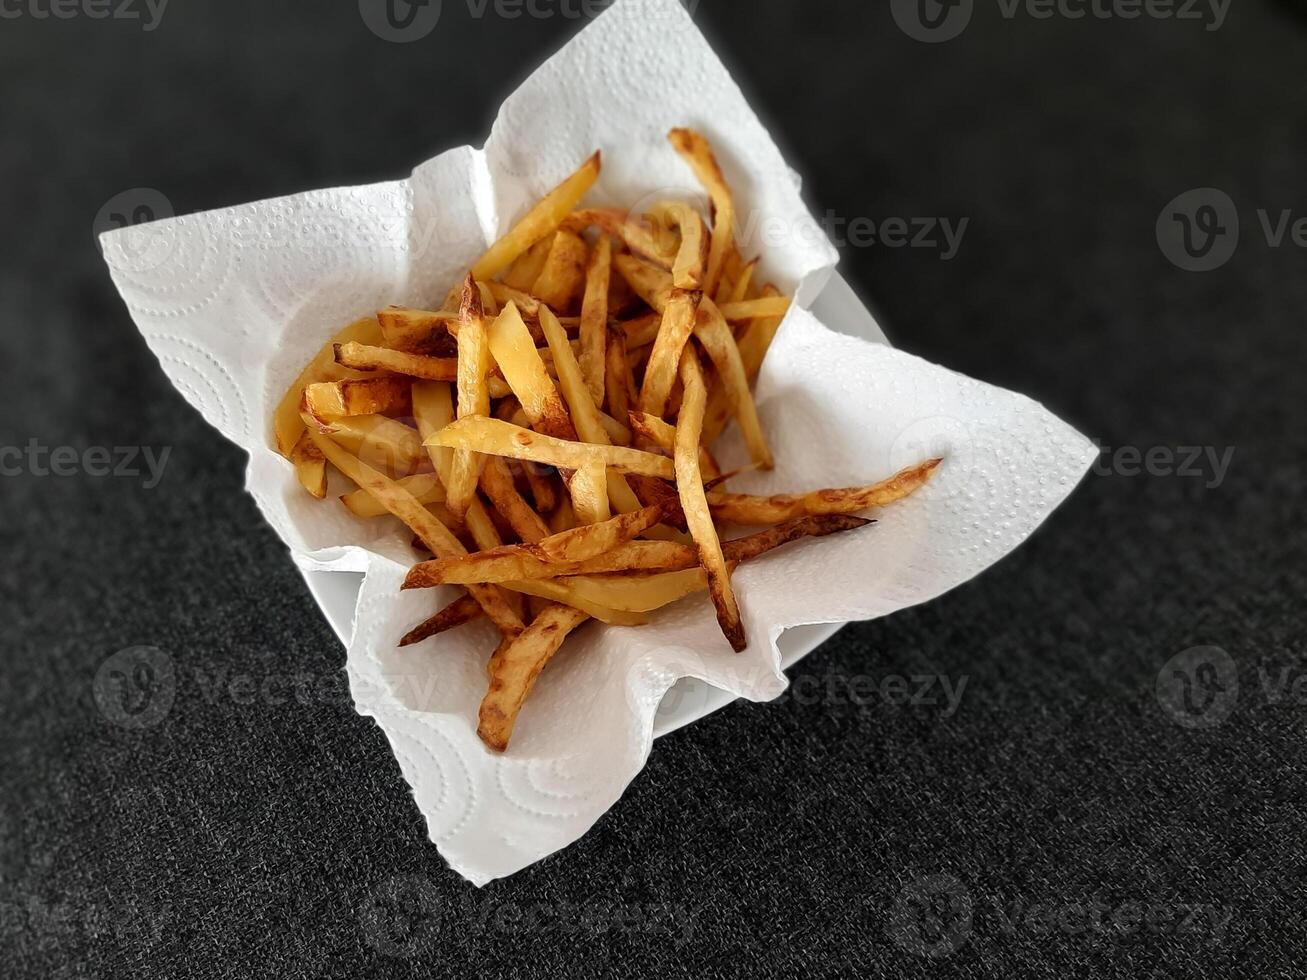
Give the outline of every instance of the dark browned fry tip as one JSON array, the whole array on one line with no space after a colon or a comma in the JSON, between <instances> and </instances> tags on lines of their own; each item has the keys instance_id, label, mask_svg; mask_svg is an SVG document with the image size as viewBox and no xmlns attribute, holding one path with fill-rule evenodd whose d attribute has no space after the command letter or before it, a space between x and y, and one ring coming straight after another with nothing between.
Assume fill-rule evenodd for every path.
<instances>
[{"instance_id":1,"label":"dark browned fry tip","mask_svg":"<svg viewBox=\"0 0 1307 980\"><path fill-rule=\"evenodd\" d=\"M343 345L339 343L333 344L333 353L334 359L338 364L341 359L341 354Z\"/></svg>"},{"instance_id":2,"label":"dark browned fry tip","mask_svg":"<svg viewBox=\"0 0 1307 980\"><path fill-rule=\"evenodd\" d=\"M460 307L460 321L467 321L481 318L483 313L482 301L480 291L471 272L469 272L464 282L462 289Z\"/></svg>"},{"instance_id":3,"label":"dark browned fry tip","mask_svg":"<svg viewBox=\"0 0 1307 980\"><path fill-rule=\"evenodd\" d=\"M498 752L505 752L508 746L508 740L499 733L494 731L487 716L492 714L502 719L502 712L483 710L482 715L477 731L478 737L492 750Z\"/></svg>"},{"instance_id":4,"label":"dark browned fry tip","mask_svg":"<svg viewBox=\"0 0 1307 980\"><path fill-rule=\"evenodd\" d=\"M737 621L733 622L723 619L719 614L719 623L726 638L736 653L741 653L747 648L748 644L742 623Z\"/></svg>"},{"instance_id":5,"label":"dark browned fry tip","mask_svg":"<svg viewBox=\"0 0 1307 980\"><path fill-rule=\"evenodd\" d=\"M434 587L434 584L428 581L428 576L418 568L413 568L407 574L405 580L401 587L402 591Z\"/></svg>"},{"instance_id":6,"label":"dark browned fry tip","mask_svg":"<svg viewBox=\"0 0 1307 980\"><path fill-rule=\"evenodd\" d=\"M924 471L929 475L943 463L943 458L936 458L926 462L923 466Z\"/></svg>"},{"instance_id":7,"label":"dark browned fry tip","mask_svg":"<svg viewBox=\"0 0 1307 980\"><path fill-rule=\"evenodd\" d=\"M602 151L597 149L586 162L587 166L593 165L596 170L601 169L602 165Z\"/></svg>"},{"instance_id":8,"label":"dark browned fry tip","mask_svg":"<svg viewBox=\"0 0 1307 980\"><path fill-rule=\"evenodd\" d=\"M876 523L874 520L848 515L825 515L807 519L810 536L822 536L855 529Z\"/></svg>"}]
</instances>

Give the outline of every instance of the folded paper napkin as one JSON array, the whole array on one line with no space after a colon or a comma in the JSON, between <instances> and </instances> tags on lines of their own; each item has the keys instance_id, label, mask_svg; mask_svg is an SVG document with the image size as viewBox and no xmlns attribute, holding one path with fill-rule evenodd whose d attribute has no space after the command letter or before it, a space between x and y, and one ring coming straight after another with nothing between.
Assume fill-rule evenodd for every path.
<instances>
[{"instance_id":1,"label":"folded paper napkin","mask_svg":"<svg viewBox=\"0 0 1307 980\"><path fill-rule=\"evenodd\" d=\"M346 664L357 709L384 729L439 851L458 872L478 885L515 872L578 839L617 799L648 758L658 701L678 678L691 675L751 701L775 698L786 687L775 640L787 626L874 618L933 598L976 575L1027 537L1076 484L1097 452L1089 441L1032 401L890 349L833 333L806 310L831 274L838 256L800 198L798 181L721 63L676 0L618 0L505 101L484 149L455 148L419 166L408 180L318 191L109 232L101 238L106 261L139 329L177 389L224 435L249 452L247 488L303 569L365 572ZM587 202L634 209L669 196L704 204L702 192L665 137L673 126L698 127L710 137L739 200L742 251L763 256L762 274L797 298L759 377L757 402L778 462L775 471L743 476L732 489L768 493L871 483L933 455L947 459L930 484L859 531L795 544L741 567L734 577L751 645L742 655L731 653L703 596L673 605L640 630L588 625L551 662L526 705L506 756L490 753L474 734L493 629L483 620L401 652L397 640L454 594L399 592L414 552L394 521L359 521L333 501L315 502L299 488L290 465L269 448L273 407L307 360L341 325L390 305L437 306L475 258L529 206L597 148L604 152L603 174ZM723 460L745 458L728 433Z\"/></svg>"}]
</instances>

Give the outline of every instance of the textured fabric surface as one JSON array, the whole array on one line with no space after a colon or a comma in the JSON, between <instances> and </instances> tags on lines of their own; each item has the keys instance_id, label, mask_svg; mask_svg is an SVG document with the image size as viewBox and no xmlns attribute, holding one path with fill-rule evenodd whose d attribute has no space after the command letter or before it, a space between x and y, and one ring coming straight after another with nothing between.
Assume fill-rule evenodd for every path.
<instances>
[{"instance_id":1,"label":"textured fabric surface","mask_svg":"<svg viewBox=\"0 0 1307 980\"><path fill-rule=\"evenodd\" d=\"M820 218L968 218L957 254L849 239L842 265L899 346L1036 398L1111 449L1104 464L1028 544L988 574L927 607L846 629L794 671L792 692L771 706L736 705L658 743L646 771L586 839L535 867L478 892L442 866L379 732L349 706L340 647L280 546L241 491L244 460L171 391L115 298L92 240L92 228L152 187L179 213L317 187L394 177L438 149L480 139L502 96L577 26L578 2L524 7L449 1L421 44L383 42L351 3L191 0L166 7L155 31L129 19L41 18L46 3L10 5L0 28L0 160L6 232L0 238L0 351L5 397L0 482L0 616L5 624L0 715L0 974L15 977L406 977L453 973L775 975L843 970L871 976L1298 976L1306 953L1303 880L1305 687L1303 478L1304 253L1288 232L1276 248L1262 225L1304 215L1307 28L1295 3L1236 2L1215 31L1199 20L1051 17L984 1L956 40L922 45L864 0L698 2L695 14L786 149ZM1169 200L1200 186L1223 189L1240 209L1240 248L1219 270L1182 272L1159 249L1154 226ZM157 697L137 716L109 696L146 665ZM141 475L95 476L106 464L92 446Z\"/></svg>"}]
</instances>

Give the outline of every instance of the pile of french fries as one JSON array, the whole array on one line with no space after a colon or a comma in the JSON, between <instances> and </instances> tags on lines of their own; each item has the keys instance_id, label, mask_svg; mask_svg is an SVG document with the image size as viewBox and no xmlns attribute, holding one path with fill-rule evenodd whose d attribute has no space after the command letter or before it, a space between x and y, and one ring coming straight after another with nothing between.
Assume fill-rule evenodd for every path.
<instances>
[{"instance_id":1,"label":"pile of french fries","mask_svg":"<svg viewBox=\"0 0 1307 980\"><path fill-rule=\"evenodd\" d=\"M537 676L571 632L589 620L638 627L656 610L706 589L723 633L736 652L748 644L730 576L737 566L793 540L851 530L871 523L857 514L901 500L927 482L940 460L926 460L877 485L766 497L729 492L711 447L734 419L756 468L772 468L773 458L750 391L790 301L773 286L757 283L758 260L744 261L734 236L735 201L705 137L677 128L668 138L708 193L712 221L684 202L664 201L642 215L580 206L601 171L598 152L539 202L478 260L437 311L392 307L348 326L324 346L291 386L275 413L275 448L291 461L305 491L326 498L329 465L358 487L340 501L362 520L394 515L412 531L416 550L432 556L411 568L405 589L461 586L466 592L404 637L406 647L484 616L502 635L489 663L489 688L479 710L478 735L493 750L504 751ZM765 529L723 542L719 526Z\"/></svg>"}]
</instances>

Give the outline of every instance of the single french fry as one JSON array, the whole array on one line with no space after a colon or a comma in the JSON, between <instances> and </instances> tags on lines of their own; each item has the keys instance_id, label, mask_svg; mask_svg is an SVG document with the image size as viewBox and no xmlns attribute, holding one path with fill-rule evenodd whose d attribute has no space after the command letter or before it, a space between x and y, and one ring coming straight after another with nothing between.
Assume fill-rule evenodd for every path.
<instances>
[{"instance_id":1,"label":"single french fry","mask_svg":"<svg viewBox=\"0 0 1307 980\"><path fill-rule=\"evenodd\" d=\"M494 278L530 247L554 232L599 177L601 166L601 155L597 150L579 169L546 195L473 265L472 274L477 280L489 280Z\"/></svg>"},{"instance_id":2,"label":"single french fry","mask_svg":"<svg viewBox=\"0 0 1307 980\"><path fill-rule=\"evenodd\" d=\"M544 267L553 243L552 235L547 235L520 255L512 264L504 275L504 284L513 290L526 294L531 289Z\"/></svg>"},{"instance_id":3,"label":"single french fry","mask_svg":"<svg viewBox=\"0 0 1307 980\"><path fill-rule=\"evenodd\" d=\"M661 326L647 365L640 397L640 410L661 417L666 410L669 396L677 375L677 367L687 342L694 330L697 313L703 294L698 291L673 290L667 303Z\"/></svg>"},{"instance_id":4,"label":"single french fry","mask_svg":"<svg viewBox=\"0 0 1307 980\"><path fill-rule=\"evenodd\" d=\"M666 226L678 228L680 235L680 242L672 268L673 286L678 289L702 290L704 283L708 236L702 217L685 203L668 201L655 205L650 212L651 216Z\"/></svg>"},{"instance_id":5,"label":"single french fry","mask_svg":"<svg viewBox=\"0 0 1307 980\"><path fill-rule=\"evenodd\" d=\"M576 433L564 402L535 345L515 304L509 301L489 329L489 349L531 424L537 431L556 438L574 440ZM548 311L546 307L541 307L541 316Z\"/></svg>"},{"instance_id":6,"label":"single french fry","mask_svg":"<svg viewBox=\"0 0 1307 980\"><path fill-rule=\"evenodd\" d=\"M403 637L398 645L402 647L410 646L476 619L482 615L481 607L473 596L466 594L455 600L439 612L410 631Z\"/></svg>"},{"instance_id":7,"label":"single french fry","mask_svg":"<svg viewBox=\"0 0 1307 980\"><path fill-rule=\"evenodd\" d=\"M458 358L441 358L355 343L336 344L336 361L343 366L359 370L384 371L422 380L455 382L458 378ZM511 393L508 384L500 377L490 376L487 380L490 398L503 398Z\"/></svg>"},{"instance_id":8,"label":"single french fry","mask_svg":"<svg viewBox=\"0 0 1307 980\"><path fill-rule=\"evenodd\" d=\"M314 418L320 420L351 416L374 415L408 415L411 408L408 383L402 379L387 377L312 383L305 388L304 399L305 407Z\"/></svg>"},{"instance_id":9,"label":"single french fry","mask_svg":"<svg viewBox=\"0 0 1307 980\"><path fill-rule=\"evenodd\" d=\"M750 382L756 379L772 342L784 319L784 314L774 316L756 318L750 321L739 340L739 348ZM764 298L773 299L782 297L774 285L768 284L763 291Z\"/></svg>"},{"instance_id":10,"label":"single french fry","mask_svg":"<svg viewBox=\"0 0 1307 980\"><path fill-rule=\"evenodd\" d=\"M663 243L648 225L637 217L619 209L605 208L577 210L562 223L561 228L578 233L590 227L597 227L607 234L624 242L633 252L670 269L675 256L675 243Z\"/></svg>"},{"instance_id":11,"label":"single french fry","mask_svg":"<svg viewBox=\"0 0 1307 980\"><path fill-rule=\"evenodd\" d=\"M546 560L557 562L581 562L601 555L639 536L655 526L662 520L665 507L655 506L642 508L634 512L548 537L533 546Z\"/></svg>"},{"instance_id":12,"label":"single french fry","mask_svg":"<svg viewBox=\"0 0 1307 980\"><path fill-rule=\"evenodd\" d=\"M544 587L557 587L570 590L573 602L581 601L608 609L611 615L645 615L708 587L709 578L702 567L694 567L682 571L659 573L635 573L612 575L580 575L559 579L541 579L526 583L510 583L508 588L517 588L523 584L529 584L544 592Z\"/></svg>"},{"instance_id":13,"label":"single french fry","mask_svg":"<svg viewBox=\"0 0 1307 980\"><path fill-rule=\"evenodd\" d=\"M699 551L701 564L707 576L709 589L722 631L736 653L746 649L747 639L719 539L708 507L698 463L698 450L707 395L696 353L689 347L682 356L680 375L685 391L678 419L675 452L675 471L679 496L688 527Z\"/></svg>"},{"instance_id":14,"label":"single french fry","mask_svg":"<svg viewBox=\"0 0 1307 980\"><path fill-rule=\"evenodd\" d=\"M362 376L336 366L334 358L334 344L355 341L368 344L378 343L381 339L381 328L375 317L367 317L356 321L345 327L323 346L297 377L279 403L273 414L273 444L279 453L289 459L292 451L304 431L304 423L300 415L304 389L310 384L323 381L333 381Z\"/></svg>"},{"instance_id":15,"label":"single french fry","mask_svg":"<svg viewBox=\"0 0 1307 980\"><path fill-rule=\"evenodd\" d=\"M543 520L518 492L511 472L506 461L498 456L488 457L481 473L481 487L499 512L508 520L514 531L524 542L535 543L548 537L550 532Z\"/></svg>"},{"instance_id":16,"label":"single french fry","mask_svg":"<svg viewBox=\"0 0 1307 980\"><path fill-rule=\"evenodd\" d=\"M295 469L297 478L303 488L317 499L324 499L327 491L327 475L325 458L317 448L306 430L300 437L292 450L290 457Z\"/></svg>"},{"instance_id":17,"label":"single french fry","mask_svg":"<svg viewBox=\"0 0 1307 980\"><path fill-rule=\"evenodd\" d=\"M458 418L488 417L490 410L490 398L488 380L491 363L491 357L480 292L470 273L463 285L460 307L458 342ZM478 480L480 459L477 454L467 451L456 451L453 458L453 468L446 483L447 505L458 516L463 517L474 500Z\"/></svg>"},{"instance_id":18,"label":"single french fry","mask_svg":"<svg viewBox=\"0 0 1307 980\"><path fill-rule=\"evenodd\" d=\"M466 550L456 536L413 496L384 475L368 466L324 434L312 430L311 437L328 461L362 488L371 493L387 510L406 524L436 556L465 555ZM492 621L505 633L520 632L524 625L505 597L494 587L473 586L469 589Z\"/></svg>"},{"instance_id":19,"label":"single french fry","mask_svg":"<svg viewBox=\"0 0 1307 980\"><path fill-rule=\"evenodd\" d=\"M706 294L713 297L716 293L727 255L734 244L734 227L735 207L732 194L709 143L700 133L684 128L676 128L669 133L668 137L673 146L689 165L709 195L713 205L713 228L707 268L703 285Z\"/></svg>"},{"instance_id":20,"label":"single french fry","mask_svg":"<svg viewBox=\"0 0 1307 980\"><path fill-rule=\"evenodd\" d=\"M528 627L510 644L497 653L493 659L489 689L479 708L477 735L492 750L502 752L507 749L520 711L538 676L569 634L588 619L586 614L569 606L553 605L544 609Z\"/></svg>"},{"instance_id":21,"label":"single french fry","mask_svg":"<svg viewBox=\"0 0 1307 980\"><path fill-rule=\"evenodd\" d=\"M708 495L708 502L714 516L719 521L745 526L775 524L808 516L855 514L874 507L886 506L912 494L928 481L942 460L932 459L908 468L880 483L862 487L817 490L810 493L764 497L715 491Z\"/></svg>"},{"instance_id":22,"label":"single french fry","mask_svg":"<svg viewBox=\"0 0 1307 980\"><path fill-rule=\"evenodd\" d=\"M595 600L593 596L604 594L602 590L595 588L585 581L574 587L570 580L558 579L534 579L504 582L503 588L571 606L609 625L628 626L644 625L648 620L643 613L611 608Z\"/></svg>"},{"instance_id":23,"label":"single french fry","mask_svg":"<svg viewBox=\"0 0 1307 980\"><path fill-rule=\"evenodd\" d=\"M607 331L607 344L605 352L605 382L606 404L609 412L614 418L625 419L636 397L635 386L630 365L627 358L627 339L621 328L610 325Z\"/></svg>"},{"instance_id":24,"label":"single french fry","mask_svg":"<svg viewBox=\"0 0 1307 980\"><path fill-rule=\"evenodd\" d=\"M605 389L605 361L607 342L608 299L611 279L612 243L608 235L601 235L592 250L587 267L580 325L580 366L593 402L597 407L603 405Z\"/></svg>"},{"instance_id":25,"label":"single french fry","mask_svg":"<svg viewBox=\"0 0 1307 980\"><path fill-rule=\"evenodd\" d=\"M397 484L421 503L427 505L444 502L445 496L443 485L437 473L420 473L398 480ZM357 517L368 519L383 516L389 513L374 497L365 490L359 489L340 496L341 503Z\"/></svg>"},{"instance_id":26,"label":"single french fry","mask_svg":"<svg viewBox=\"0 0 1307 980\"><path fill-rule=\"evenodd\" d=\"M784 317L792 305L791 299L782 295L722 304L719 311L728 321L739 321L767 317Z\"/></svg>"},{"instance_id":27,"label":"single french fry","mask_svg":"<svg viewBox=\"0 0 1307 980\"><path fill-rule=\"evenodd\" d=\"M471 417L462 418L428 440L429 444L508 457L574 470L592 461L597 461L622 473L641 474L669 480L675 479L675 469L670 459L626 447L578 443L555 438L495 419Z\"/></svg>"},{"instance_id":28,"label":"single french fry","mask_svg":"<svg viewBox=\"0 0 1307 980\"><path fill-rule=\"evenodd\" d=\"M543 268L529 292L543 303L556 310L565 311L570 310L584 288L588 251L585 241L573 232L559 231L554 234L553 243Z\"/></svg>"},{"instance_id":29,"label":"single french fry","mask_svg":"<svg viewBox=\"0 0 1307 980\"><path fill-rule=\"evenodd\" d=\"M635 319L623 322L620 327L625 336L627 347L632 350L653 345L657 338L661 326L662 318L661 313L655 311Z\"/></svg>"},{"instance_id":30,"label":"single french fry","mask_svg":"<svg viewBox=\"0 0 1307 980\"><path fill-rule=\"evenodd\" d=\"M713 362L724 391L739 425L752 459L762 469L773 469L774 461L759 419L739 350L728 325L711 299L703 298L693 331Z\"/></svg>"}]
</instances>

